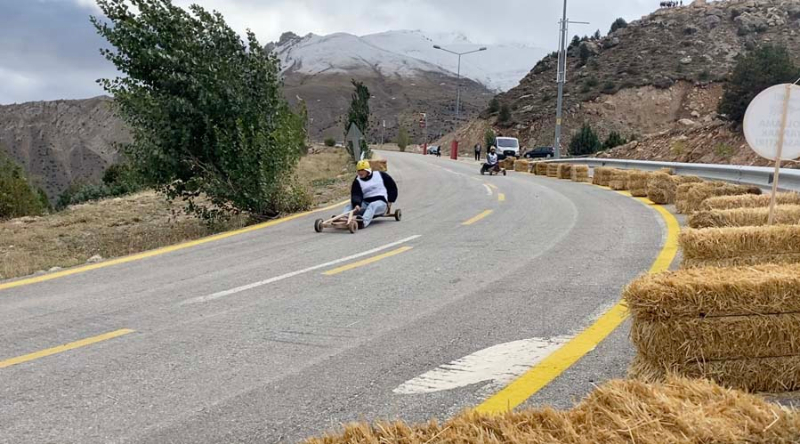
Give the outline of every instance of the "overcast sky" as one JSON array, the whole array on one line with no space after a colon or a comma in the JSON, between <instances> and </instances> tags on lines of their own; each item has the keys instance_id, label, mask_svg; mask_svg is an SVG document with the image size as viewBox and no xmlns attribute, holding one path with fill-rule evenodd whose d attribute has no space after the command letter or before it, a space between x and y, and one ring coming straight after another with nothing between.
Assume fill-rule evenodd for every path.
<instances>
[{"instance_id":1,"label":"overcast sky","mask_svg":"<svg viewBox=\"0 0 800 444\"><path fill-rule=\"evenodd\" d=\"M461 32L476 44L523 43L554 50L557 44L557 22L561 16L562 0L194 0L174 0L175 4L185 7L192 3L220 11L232 27L240 33L251 27L263 44L275 40L286 30L302 35L311 32L318 34L345 32L360 35L391 30L416 29L431 32ZM97 35L88 18L100 11L92 0L0 0L0 104L42 100L85 98L103 94L102 89L94 82L97 78L114 76L115 70L97 51L105 42ZM570 0L568 14L571 19L592 22L589 26L573 25L570 34L591 34L598 28L605 34L616 17L635 20L657 8L658 0Z\"/></svg>"}]
</instances>

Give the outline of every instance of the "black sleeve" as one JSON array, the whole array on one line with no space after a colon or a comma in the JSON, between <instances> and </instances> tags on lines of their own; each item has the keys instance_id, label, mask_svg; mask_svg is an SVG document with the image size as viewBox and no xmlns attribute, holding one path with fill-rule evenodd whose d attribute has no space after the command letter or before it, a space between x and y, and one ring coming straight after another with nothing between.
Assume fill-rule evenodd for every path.
<instances>
[{"instance_id":1,"label":"black sleeve","mask_svg":"<svg viewBox=\"0 0 800 444\"><path fill-rule=\"evenodd\" d=\"M390 203L394 203L398 197L398 190L397 186L395 182L389 174L385 172L379 172L382 176L384 182L384 186L386 187L388 195L388 199Z\"/></svg>"},{"instance_id":2,"label":"black sleeve","mask_svg":"<svg viewBox=\"0 0 800 444\"><path fill-rule=\"evenodd\" d=\"M358 179L356 178L353 182L351 188L351 204L353 208L360 206L363 200L363 192L359 184L357 183Z\"/></svg>"}]
</instances>

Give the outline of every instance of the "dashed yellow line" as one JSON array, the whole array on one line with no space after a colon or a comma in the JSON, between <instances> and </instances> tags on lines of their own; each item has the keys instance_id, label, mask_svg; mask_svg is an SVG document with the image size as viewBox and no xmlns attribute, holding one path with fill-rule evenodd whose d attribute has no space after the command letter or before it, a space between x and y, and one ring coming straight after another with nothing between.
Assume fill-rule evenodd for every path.
<instances>
[{"instance_id":1,"label":"dashed yellow line","mask_svg":"<svg viewBox=\"0 0 800 444\"><path fill-rule=\"evenodd\" d=\"M462 223L462 225L467 226L471 225L483 219L493 213L493 210L487 210L470 219Z\"/></svg>"},{"instance_id":2,"label":"dashed yellow line","mask_svg":"<svg viewBox=\"0 0 800 444\"><path fill-rule=\"evenodd\" d=\"M476 411L481 413L498 414L509 411L520 405L547 385L591 351L627 319L629 313L623 302L619 302L601 317L596 322L503 389L476 407ZM647 199L636 198L641 202L655 209L664 219L667 229L667 238L659 254L649 270L649 273L658 273L668 270L678 250L678 236L681 229L675 216L661 206L655 205Z\"/></svg>"},{"instance_id":3,"label":"dashed yellow line","mask_svg":"<svg viewBox=\"0 0 800 444\"><path fill-rule=\"evenodd\" d=\"M38 283L93 270L131 262L176 251L181 250L234 236L267 228L312 214L336 208L346 203L347 201L311 211L291 215L286 217L240 229L219 234L188 242L178 244L115 259L110 260L95 264L74 268L36 277L23 279L0 284L0 290L4 290Z\"/></svg>"},{"instance_id":4,"label":"dashed yellow line","mask_svg":"<svg viewBox=\"0 0 800 444\"><path fill-rule=\"evenodd\" d=\"M492 189L497 190L498 190L498 187L496 185L488 183L487 185L491 187Z\"/></svg>"},{"instance_id":5,"label":"dashed yellow line","mask_svg":"<svg viewBox=\"0 0 800 444\"><path fill-rule=\"evenodd\" d=\"M13 358L0 361L0 369L61 353L118 337L129 334L134 332L134 330L126 329L121 329L115 331L66 344Z\"/></svg>"},{"instance_id":6,"label":"dashed yellow line","mask_svg":"<svg viewBox=\"0 0 800 444\"><path fill-rule=\"evenodd\" d=\"M506 197L504 193L499 193L498 196L498 201L500 202L504 202L506 199Z\"/></svg>"},{"instance_id":7,"label":"dashed yellow line","mask_svg":"<svg viewBox=\"0 0 800 444\"><path fill-rule=\"evenodd\" d=\"M340 267L324 272L322 275L331 276L374 263L379 261L405 252L414 248L407 246L386 253Z\"/></svg>"}]
</instances>

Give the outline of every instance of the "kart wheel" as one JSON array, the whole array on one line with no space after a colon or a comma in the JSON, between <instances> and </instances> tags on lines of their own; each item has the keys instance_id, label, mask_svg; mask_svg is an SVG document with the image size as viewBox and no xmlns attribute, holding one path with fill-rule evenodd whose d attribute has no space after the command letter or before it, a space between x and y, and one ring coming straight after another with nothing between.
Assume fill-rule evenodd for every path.
<instances>
[{"instance_id":1,"label":"kart wheel","mask_svg":"<svg viewBox=\"0 0 800 444\"><path fill-rule=\"evenodd\" d=\"M317 219L314 224L314 228L317 233L319 233L323 231L323 220L321 219Z\"/></svg>"},{"instance_id":2,"label":"kart wheel","mask_svg":"<svg viewBox=\"0 0 800 444\"><path fill-rule=\"evenodd\" d=\"M394 216L397 222L401 221L402 217L402 213L400 209L399 209L395 211Z\"/></svg>"},{"instance_id":3,"label":"kart wheel","mask_svg":"<svg viewBox=\"0 0 800 444\"><path fill-rule=\"evenodd\" d=\"M358 230L358 224L356 221L352 221L348 226L350 233L355 234Z\"/></svg>"},{"instance_id":4,"label":"kart wheel","mask_svg":"<svg viewBox=\"0 0 800 444\"><path fill-rule=\"evenodd\" d=\"M503 175L506 176L507 174L506 170L503 170Z\"/></svg>"},{"instance_id":5,"label":"kart wheel","mask_svg":"<svg viewBox=\"0 0 800 444\"><path fill-rule=\"evenodd\" d=\"M482 168L480 172L481 175L485 175L485 172Z\"/></svg>"}]
</instances>

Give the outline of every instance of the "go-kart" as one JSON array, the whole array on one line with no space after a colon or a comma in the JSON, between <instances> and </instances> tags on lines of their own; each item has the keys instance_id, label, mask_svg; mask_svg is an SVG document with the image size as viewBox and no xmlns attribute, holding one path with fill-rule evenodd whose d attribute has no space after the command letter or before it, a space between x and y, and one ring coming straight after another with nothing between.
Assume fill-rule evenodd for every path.
<instances>
[{"instance_id":1,"label":"go-kart","mask_svg":"<svg viewBox=\"0 0 800 444\"><path fill-rule=\"evenodd\" d=\"M507 175L506 170L500 167L499 162L492 166L486 163L484 163L481 168L480 173L481 175L485 175L487 172L491 175L498 174L498 175L502 173L504 176Z\"/></svg>"},{"instance_id":2,"label":"go-kart","mask_svg":"<svg viewBox=\"0 0 800 444\"><path fill-rule=\"evenodd\" d=\"M314 224L314 228L317 233L321 232L326 228L346 229L355 234L362 225L362 219L361 217L363 213L361 207L357 207L352 210L333 216L327 220L317 219ZM400 209L392 211L392 204L388 203L386 212L381 215L375 215L373 219L392 217L399 222L402 217L402 213Z\"/></svg>"}]
</instances>

